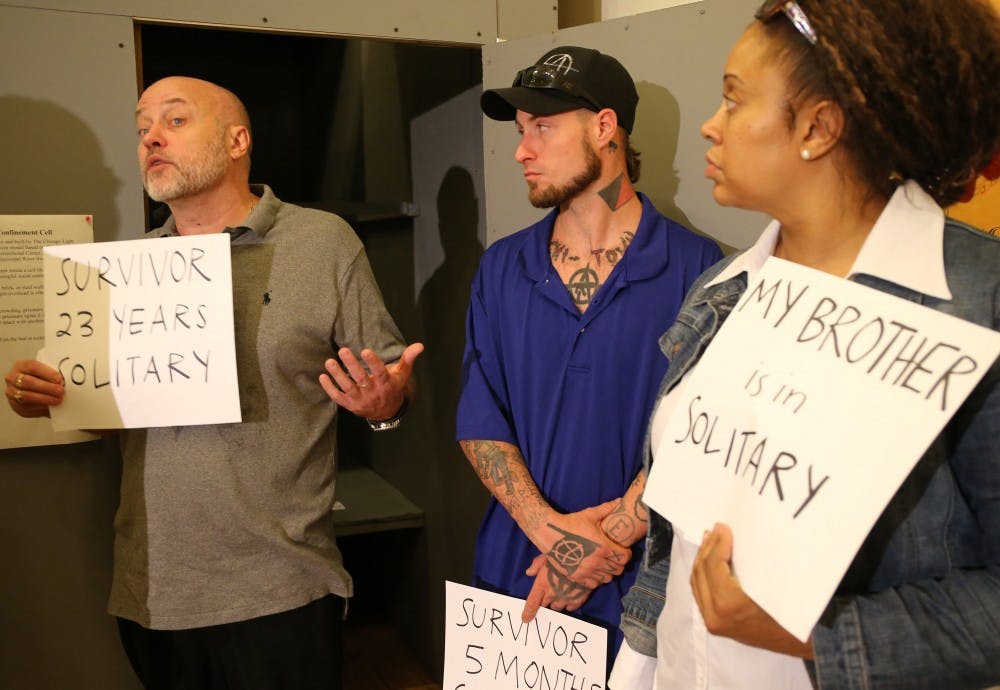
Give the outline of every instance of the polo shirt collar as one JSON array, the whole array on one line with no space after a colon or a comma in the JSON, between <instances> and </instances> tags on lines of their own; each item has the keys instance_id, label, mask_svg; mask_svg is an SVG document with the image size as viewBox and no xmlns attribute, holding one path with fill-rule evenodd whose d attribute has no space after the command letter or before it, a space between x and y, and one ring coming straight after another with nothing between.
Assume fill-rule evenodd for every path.
<instances>
[{"instance_id":1,"label":"polo shirt collar","mask_svg":"<svg viewBox=\"0 0 1000 690\"><path fill-rule=\"evenodd\" d=\"M281 204L280 200L276 197L269 186L253 184L250 187L251 192L259 197L259 200L243 225L238 227L252 232L261 238L265 237L275 223L277 214Z\"/></svg>"},{"instance_id":2,"label":"polo shirt collar","mask_svg":"<svg viewBox=\"0 0 1000 690\"><path fill-rule=\"evenodd\" d=\"M642 213L632 241L624 253L622 261L626 282L645 280L659 274L668 264L668 240L666 232L656 232L656 227L661 216L647 196L637 191L637 196L642 204ZM536 282L544 280L554 268L552 264L550 249L551 238L558 209L554 209L535 225L536 232L532 233L530 240L523 245L520 251L520 263L526 275Z\"/></svg>"},{"instance_id":3,"label":"polo shirt collar","mask_svg":"<svg viewBox=\"0 0 1000 690\"><path fill-rule=\"evenodd\" d=\"M936 298L950 300L952 296L947 284L944 265L944 213L932 198L914 181L908 180L897 188L869 233L847 277L864 274L872 276ZM754 245L735 259L710 282L705 287L718 284L746 272L749 280L773 253L779 236L780 223L774 219L764 230Z\"/></svg>"},{"instance_id":4,"label":"polo shirt collar","mask_svg":"<svg viewBox=\"0 0 1000 690\"><path fill-rule=\"evenodd\" d=\"M274 224L281 203L273 193L269 186L253 184L249 186L252 193L260 197L258 202L243 224L235 227L227 227L222 231L231 235L234 239L248 232L263 238ZM171 215L155 233L157 237L169 237L178 235L175 218Z\"/></svg>"}]
</instances>

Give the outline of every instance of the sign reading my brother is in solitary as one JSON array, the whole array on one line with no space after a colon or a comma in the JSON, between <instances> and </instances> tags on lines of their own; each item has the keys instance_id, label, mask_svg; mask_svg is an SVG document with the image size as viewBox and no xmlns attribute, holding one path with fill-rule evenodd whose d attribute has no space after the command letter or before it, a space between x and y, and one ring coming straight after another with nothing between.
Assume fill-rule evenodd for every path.
<instances>
[{"instance_id":1,"label":"sign reading my brother is in solitary","mask_svg":"<svg viewBox=\"0 0 1000 690\"><path fill-rule=\"evenodd\" d=\"M60 371L65 381L66 393L63 404L50 409L55 430L173 426L237 422L241 420L235 358L229 235L220 234L46 247L44 253L45 345L37 357Z\"/></svg>"},{"instance_id":2,"label":"sign reading my brother is in solitary","mask_svg":"<svg viewBox=\"0 0 1000 690\"><path fill-rule=\"evenodd\" d=\"M680 384L648 481L644 500L696 544L717 521L730 525L734 536L733 567L746 593L798 639L806 640L873 523L926 449L994 362L1000 350L1000 334L894 296L772 257L756 276L692 372Z\"/></svg>"}]
</instances>

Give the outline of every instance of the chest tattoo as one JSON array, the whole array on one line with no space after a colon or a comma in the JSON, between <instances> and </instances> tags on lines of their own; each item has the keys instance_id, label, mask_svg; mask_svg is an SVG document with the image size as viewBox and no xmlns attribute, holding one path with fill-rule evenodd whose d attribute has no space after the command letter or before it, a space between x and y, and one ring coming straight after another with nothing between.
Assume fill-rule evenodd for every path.
<instances>
[{"instance_id":1,"label":"chest tattoo","mask_svg":"<svg viewBox=\"0 0 1000 690\"><path fill-rule=\"evenodd\" d=\"M607 248L590 248L584 256L577 254L564 243L556 239L550 241L550 256L554 265L558 268L574 303L583 310L590 304L594 296L602 284L602 274L606 277L617 263L619 263L634 237L634 232L624 231L618 238L617 244ZM585 261L587 265L573 270L571 266L567 268L565 274L561 266L575 263L579 265ZM568 279L564 276L569 273Z\"/></svg>"},{"instance_id":2,"label":"chest tattoo","mask_svg":"<svg viewBox=\"0 0 1000 690\"><path fill-rule=\"evenodd\" d=\"M579 261L580 256L573 254L569 248L563 243L558 240L552 240L550 243L550 255L553 263L562 263Z\"/></svg>"},{"instance_id":3,"label":"chest tattoo","mask_svg":"<svg viewBox=\"0 0 1000 690\"><path fill-rule=\"evenodd\" d=\"M575 304L579 306L588 305L601 284L597 273L589 265L574 272L567 283L567 287Z\"/></svg>"}]
</instances>

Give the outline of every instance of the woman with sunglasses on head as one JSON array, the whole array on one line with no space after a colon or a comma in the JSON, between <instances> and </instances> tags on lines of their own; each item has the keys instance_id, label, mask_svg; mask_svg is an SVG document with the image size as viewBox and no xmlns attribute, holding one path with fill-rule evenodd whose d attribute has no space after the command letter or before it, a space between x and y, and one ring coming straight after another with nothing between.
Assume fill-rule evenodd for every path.
<instances>
[{"instance_id":1,"label":"woman with sunglasses on head","mask_svg":"<svg viewBox=\"0 0 1000 690\"><path fill-rule=\"evenodd\" d=\"M1000 152L1000 22L985 0L767 0L730 53L723 78L723 103L700 130L709 143L707 172L717 203L765 212L775 218L751 249L723 260L700 277L686 299L677 322L660 342L670 362L650 424L647 469L657 461L658 439L678 383L690 371L767 257L774 256L857 282L994 330L1000 330L1000 240L945 218L942 208L956 201ZM651 512L646 560L624 603L622 626L626 638L608 685L612 690L702 688L713 690L807 688L980 688L1000 683L1000 363L995 362L892 498L861 547L823 615L805 644L789 633L744 593L731 568L732 532L724 524L703 535L682 534Z\"/></svg>"}]
</instances>

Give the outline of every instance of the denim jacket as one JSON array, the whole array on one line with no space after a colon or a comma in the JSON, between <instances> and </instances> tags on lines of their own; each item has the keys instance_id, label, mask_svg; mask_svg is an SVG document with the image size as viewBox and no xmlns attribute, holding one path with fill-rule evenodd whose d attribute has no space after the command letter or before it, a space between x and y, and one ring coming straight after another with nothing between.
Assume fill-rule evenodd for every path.
<instances>
[{"instance_id":1,"label":"denim jacket","mask_svg":"<svg viewBox=\"0 0 1000 690\"><path fill-rule=\"evenodd\" d=\"M818 688L978 688L1000 683L1000 385L1000 363L998 359L924 454L874 525L813 632L815 661L807 664L814 683ZM952 300L941 300L862 273L851 278L857 282L994 330L1000 330L1000 240L949 219L944 228L944 265ZM729 257L704 273L693 286L674 325L660 339L661 349L670 362L657 396L663 397L698 360L747 287L746 273L705 288L734 257ZM656 656L656 621L663 606L672 537L671 524L651 510L646 553L635 584L623 600L622 629L631 648L649 656ZM644 461L648 473L652 460L647 430Z\"/></svg>"}]
</instances>

